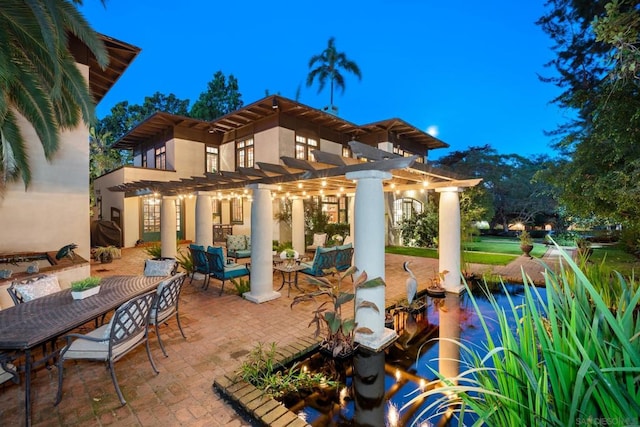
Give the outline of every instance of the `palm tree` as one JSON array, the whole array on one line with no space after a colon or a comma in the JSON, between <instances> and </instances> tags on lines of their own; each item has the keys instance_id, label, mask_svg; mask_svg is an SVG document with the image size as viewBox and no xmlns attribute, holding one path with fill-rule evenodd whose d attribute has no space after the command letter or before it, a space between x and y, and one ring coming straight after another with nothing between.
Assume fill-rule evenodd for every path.
<instances>
[{"instance_id":1,"label":"palm tree","mask_svg":"<svg viewBox=\"0 0 640 427\"><path fill-rule=\"evenodd\" d=\"M333 100L334 86L344 92L345 86L344 76L340 73L340 69L353 73L361 80L361 73L357 64L346 57L345 53L337 51L335 45L335 38L331 37L328 41L327 48L319 55L313 55L309 61L309 68L312 68L317 62L318 66L310 71L307 77L307 87L310 87L317 77L319 83L318 94L324 89L327 79L330 79L330 105L333 109Z\"/></svg>"},{"instance_id":2,"label":"palm tree","mask_svg":"<svg viewBox=\"0 0 640 427\"><path fill-rule=\"evenodd\" d=\"M7 182L22 179L27 189L32 178L24 139L17 121L19 115L23 116L33 127L41 143L47 160L51 160L59 145L59 132L63 129L75 128L81 119L88 125L93 121L95 104L91 96L87 82L77 67L76 62L68 47L69 36L73 35L85 44L103 68L107 66L109 59L103 42L74 5L81 4L81 0L4 0L0 12L0 68L0 190L4 189Z\"/></svg>"}]
</instances>

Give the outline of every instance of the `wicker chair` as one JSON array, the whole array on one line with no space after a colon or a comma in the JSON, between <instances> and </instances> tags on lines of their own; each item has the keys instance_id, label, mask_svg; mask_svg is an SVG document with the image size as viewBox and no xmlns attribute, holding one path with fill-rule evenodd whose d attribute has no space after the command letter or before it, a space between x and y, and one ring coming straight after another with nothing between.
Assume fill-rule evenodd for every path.
<instances>
[{"instance_id":1,"label":"wicker chair","mask_svg":"<svg viewBox=\"0 0 640 427\"><path fill-rule=\"evenodd\" d=\"M181 326L179 314L179 298L181 290L186 278L185 273L180 273L173 276L169 279L160 283L157 288L157 295L151 309L149 320L149 325L153 325L159 343L164 356L168 357L158 329L159 323L165 323L170 317L175 316L181 335L186 339L184 332Z\"/></svg>"},{"instance_id":2,"label":"wicker chair","mask_svg":"<svg viewBox=\"0 0 640 427\"><path fill-rule=\"evenodd\" d=\"M62 397L63 367L64 362L69 359L101 361L107 363L118 397L122 405L127 404L119 387L114 368L114 363L141 344L145 343L148 358L155 373L159 373L153 360L149 346L148 335L148 322L151 308L156 296L156 291L151 291L130 300L119 307L109 323L100 327L85 335L79 334L69 334L65 336L66 344L60 353L58 361L58 388L55 405L59 403Z\"/></svg>"}]
</instances>

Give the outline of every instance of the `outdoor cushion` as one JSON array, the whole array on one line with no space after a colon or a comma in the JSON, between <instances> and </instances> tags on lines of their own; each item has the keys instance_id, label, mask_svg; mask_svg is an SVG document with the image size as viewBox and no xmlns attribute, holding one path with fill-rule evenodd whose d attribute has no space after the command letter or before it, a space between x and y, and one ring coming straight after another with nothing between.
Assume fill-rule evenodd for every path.
<instances>
[{"instance_id":1,"label":"outdoor cushion","mask_svg":"<svg viewBox=\"0 0 640 427\"><path fill-rule=\"evenodd\" d=\"M159 260L147 259L145 261L144 276L168 276L172 275L176 265L176 259L167 259Z\"/></svg>"},{"instance_id":2,"label":"outdoor cushion","mask_svg":"<svg viewBox=\"0 0 640 427\"><path fill-rule=\"evenodd\" d=\"M189 244L189 248L196 250L199 250L204 251L205 249L203 245Z\"/></svg>"},{"instance_id":3,"label":"outdoor cushion","mask_svg":"<svg viewBox=\"0 0 640 427\"><path fill-rule=\"evenodd\" d=\"M33 300L62 290L58 282L57 276L53 275L44 275L39 277L35 280L30 280L26 283L16 283L14 288L22 297L25 302Z\"/></svg>"},{"instance_id":4,"label":"outdoor cushion","mask_svg":"<svg viewBox=\"0 0 640 427\"><path fill-rule=\"evenodd\" d=\"M245 235L245 239L246 239L245 245L246 249L250 251L251 249L251 236L249 235Z\"/></svg>"}]
</instances>

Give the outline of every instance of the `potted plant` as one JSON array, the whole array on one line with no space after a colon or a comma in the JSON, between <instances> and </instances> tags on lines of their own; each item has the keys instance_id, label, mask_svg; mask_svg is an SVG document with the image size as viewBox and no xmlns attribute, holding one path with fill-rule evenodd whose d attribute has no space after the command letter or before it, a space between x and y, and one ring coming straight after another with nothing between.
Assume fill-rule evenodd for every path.
<instances>
[{"instance_id":1,"label":"potted plant","mask_svg":"<svg viewBox=\"0 0 640 427\"><path fill-rule=\"evenodd\" d=\"M114 246L111 245L103 247L97 247L94 251L94 259L103 263L108 263L112 262L114 258L120 258L121 254L121 250Z\"/></svg>"},{"instance_id":2,"label":"potted plant","mask_svg":"<svg viewBox=\"0 0 640 427\"><path fill-rule=\"evenodd\" d=\"M527 256L531 257L530 252L532 251L533 247L533 241L526 229L523 229L523 230L520 235L520 247L523 253Z\"/></svg>"},{"instance_id":3,"label":"potted plant","mask_svg":"<svg viewBox=\"0 0 640 427\"><path fill-rule=\"evenodd\" d=\"M75 281L71 283L71 292L73 299L83 299L90 296L94 295L98 293L100 289L100 277L88 277L79 281Z\"/></svg>"},{"instance_id":4,"label":"potted plant","mask_svg":"<svg viewBox=\"0 0 640 427\"><path fill-rule=\"evenodd\" d=\"M299 253L293 249L289 248L287 248L280 253L280 258L285 262L285 266L289 267L290 269L294 265L296 260L299 259Z\"/></svg>"},{"instance_id":5,"label":"potted plant","mask_svg":"<svg viewBox=\"0 0 640 427\"><path fill-rule=\"evenodd\" d=\"M318 277L308 277L309 283L317 286L319 290L296 296L291 304L291 307L305 301L313 300L316 305L310 325L316 325L315 336L319 336L323 329L326 329L326 335L320 346L320 350L330 354L335 358L342 358L351 356L356 347L355 340L355 333L372 334L372 330L365 327L358 327L354 318L347 318L343 317L342 309L345 304L355 299L355 293L357 289L371 288L386 285L380 277L369 280L365 271L353 282L352 292L347 292L342 289L342 281L355 273L357 269L353 266L340 274L335 268L325 270L326 276ZM363 301L355 307L355 311L366 308L381 311L373 302ZM335 284L328 279L335 274L339 274ZM328 297L328 301L318 302L320 297Z\"/></svg>"}]
</instances>

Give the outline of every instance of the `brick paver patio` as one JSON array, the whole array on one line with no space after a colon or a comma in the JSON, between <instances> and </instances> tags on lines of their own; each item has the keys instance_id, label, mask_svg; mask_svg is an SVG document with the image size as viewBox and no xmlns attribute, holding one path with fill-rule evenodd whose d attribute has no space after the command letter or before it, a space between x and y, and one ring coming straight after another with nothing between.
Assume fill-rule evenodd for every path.
<instances>
[{"instance_id":1,"label":"brick paver patio","mask_svg":"<svg viewBox=\"0 0 640 427\"><path fill-rule=\"evenodd\" d=\"M163 357L155 336L151 333L151 349L160 373L156 376L150 367L145 350L141 347L116 363L116 372L127 403L121 407L107 370L103 364L83 362L69 362L65 364L64 397L58 407L53 406L57 385L57 368L39 369L34 373L32 385L33 426L101 426L106 425L129 426L238 426L250 424L212 390L213 378L236 371L247 354L260 342L267 343L274 342L284 346L311 335L313 331L307 326L311 318L310 310L302 306L290 308L291 298L286 298L286 292L278 299L261 304L254 304L239 297L231 285L225 286L225 293L219 297L219 282L213 279L208 290L201 290L202 281L187 279L181 297L180 308L182 323L187 339L182 339L174 319L160 329L169 357ZM403 261L410 259L412 269L418 278L419 288L423 290L437 271L437 260L393 255L386 255L387 304L391 304L404 298L406 274L402 269ZM0 425L24 426L24 384L5 383L0 389ZM123 249L123 257L110 264L92 264L92 275L141 274L146 253L140 248ZM521 268L534 280L541 282L543 269L539 262L522 256L506 267L493 267L491 272L509 278L521 278ZM554 265L556 256L548 251L544 262ZM472 265L471 270L482 273L487 271L487 266ZM278 272L274 277L274 285L280 286L281 276ZM302 277L299 286L311 289ZM292 298L299 291L293 289Z\"/></svg>"}]
</instances>

